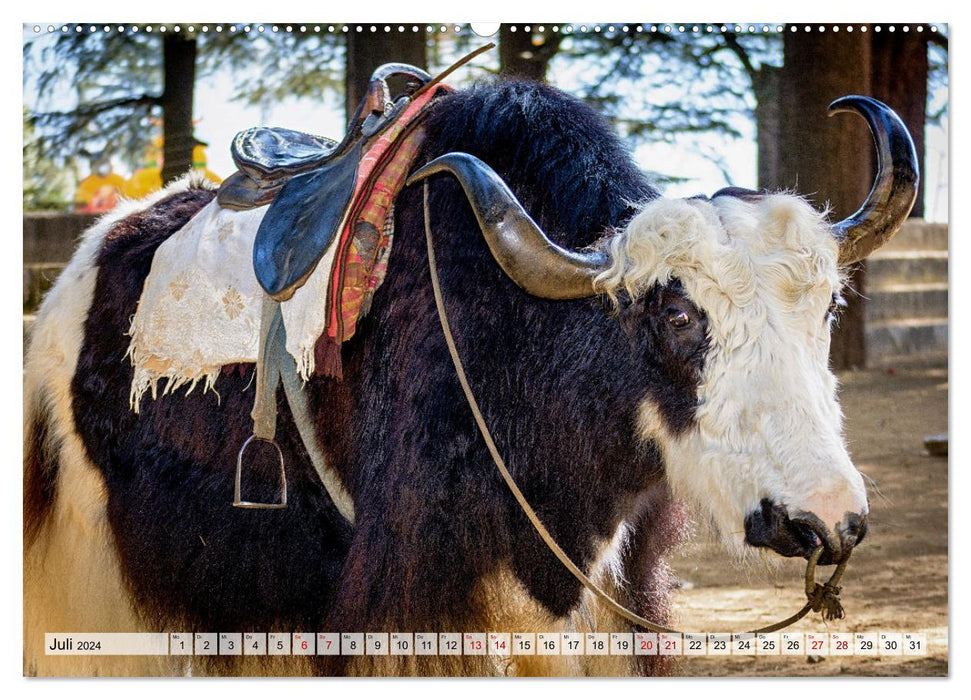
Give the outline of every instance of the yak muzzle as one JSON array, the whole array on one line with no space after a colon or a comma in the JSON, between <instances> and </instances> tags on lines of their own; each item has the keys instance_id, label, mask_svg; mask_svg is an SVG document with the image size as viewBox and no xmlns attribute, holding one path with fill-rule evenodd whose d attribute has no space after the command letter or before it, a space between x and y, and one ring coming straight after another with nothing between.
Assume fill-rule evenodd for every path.
<instances>
[{"instance_id":1,"label":"yak muzzle","mask_svg":"<svg viewBox=\"0 0 971 700\"><path fill-rule=\"evenodd\" d=\"M785 557L802 557L808 559L819 546L823 545L824 551L818 563L822 565L836 564L843 560L855 546L863 540L867 531L867 514L847 513L833 532L819 518L811 514L801 513L791 518L786 508L763 498L758 509L745 517L745 542L752 547L766 547Z\"/></svg>"}]
</instances>

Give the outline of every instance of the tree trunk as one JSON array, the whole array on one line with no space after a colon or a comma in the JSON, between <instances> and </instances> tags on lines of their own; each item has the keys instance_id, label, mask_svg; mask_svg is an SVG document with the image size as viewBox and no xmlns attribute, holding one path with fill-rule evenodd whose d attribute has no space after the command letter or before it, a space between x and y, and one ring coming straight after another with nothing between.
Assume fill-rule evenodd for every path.
<instances>
[{"instance_id":1,"label":"tree trunk","mask_svg":"<svg viewBox=\"0 0 971 700\"><path fill-rule=\"evenodd\" d=\"M854 212L866 198L872 183L872 141L863 120L848 114L827 118L827 106L833 100L848 94L869 94L871 89L871 33L826 32L807 35L786 31L784 42L785 62L780 74L778 180L774 185L793 188L818 207L829 205L833 221L839 220ZM847 305L833 334L830 357L834 369L858 368L865 365L864 315L865 311L865 266L861 263L853 270L845 294Z\"/></svg>"},{"instance_id":2,"label":"tree trunk","mask_svg":"<svg viewBox=\"0 0 971 700\"><path fill-rule=\"evenodd\" d=\"M367 91L369 80L374 70L380 65L393 62L409 64L423 69L427 68L424 32L397 32L368 34L352 32L347 33L345 87L345 114L349 123ZM393 91L402 87L392 83L391 87Z\"/></svg>"},{"instance_id":3,"label":"tree trunk","mask_svg":"<svg viewBox=\"0 0 971 700\"><path fill-rule=\"evenodd\" d=\"M906 34L898 24L894 33L889 33L885 25L880 33L871 33L873 70L871 95L885 103L897 112L908 128L913 139L919 164L923 169L925 153L925 130L928 68L927 41L923 35L912 31ZM924 178L921 176L916 202L911 213L911 217L922 217L924 213Z\"/></svg>"},{"instance_id":4,"label":"tree trunk","mask_svg":"<svg viewBox=\"0 0 971 700\"><path fill-rule=\"evenodd\" d=\"M513 25L501 24L499 34L499 42L500 74L539 81L545 81L549 63L559 48L563 36L546 30L542 33L531 31L524 31L524 25L515 25L516 31L512 31Z\"/></svg>"},{"instance_id":5,"label":"tree trunk","mask_svg":"<svg viewBox=\"0 0 971 700\"><path fill-rule=\"evenodd\" d=\"M161 103L163 114L163 156L162 179L165 184L184 175L191 169L194 143L192 118L197 44L195 39L169 32L163 37L163 62L164 82Z\"/></svg>"},{"instance_id":6,"label":"tree trunk","mask_svg":"<svg viewBox=\"0 0 971 700\"><path fill-rule=\"evenodd\" d=\"M758 171L757 180L759 188L772 189L779 187L780 180L779 171L780 119L779 81L780 71L778 67L764 63L753 77L753 90L756 101L755 114L757 142L757 161Z\"/></svg>"}]
</instances>

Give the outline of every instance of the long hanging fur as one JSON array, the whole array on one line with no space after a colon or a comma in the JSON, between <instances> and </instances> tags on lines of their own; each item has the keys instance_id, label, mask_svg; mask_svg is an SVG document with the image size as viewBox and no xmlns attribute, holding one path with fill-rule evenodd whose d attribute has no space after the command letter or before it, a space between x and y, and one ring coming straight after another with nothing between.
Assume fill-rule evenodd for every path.
<instances>
[{"instance_id":1,"label":"long hanging fur","mask_svg":"<svg viewBox=\"0 0 971 700\"><path fill-rule=\"evenodd\" d=\"M38 640L53 629L204 631L541 631L630 629L598 607L541 543L501 482L467 411L441 336L428 278L419 191L405 191L396 204L396 237L387 278L353 339L342 348L343 381L315 377L306 388L326 455L354 499L357 520L353 530L328 501L282 402L278 434L288 467L291 501L287 511L248 512L230 508L236 453L250 431L253 367L239 366L216 379L219 395L176 392L145 403L137 417L127 407L133 370L124 360L129 325L156 247L213 197L210 191L181 186L124 210L92 231L42 309L28 357L25 396L25 671L40 674L292 673L457 675L665 672L666 659L563 659L553 661L467 657L326 657L271 659L150 660L138 668L109 657L62 662L42 655ZM507 462L529 500L568 554L637 611L665 620L670 590L663 554L684 532L685 514L668 493L658 446L637 436L636 421L645 386L656 387L662 411L693 405L695 385L669 381L678 372L694 378L701 367L684 368L677 357L652 357L652 334L625 328L601 299L553 303L525 295L495 266L459 186L445 178L431 183L433 225L447 305L473 388ZM580 249L625 226L644 203L657 197L605 120L588 107L552 88L531 83L501 82L451 94L433 109L420 163L455 149L478 155L500 173L540 225L561 245ZM270 458L249 475L253 498L274 496L276 474Z\"/></svg>"}]
</instances>

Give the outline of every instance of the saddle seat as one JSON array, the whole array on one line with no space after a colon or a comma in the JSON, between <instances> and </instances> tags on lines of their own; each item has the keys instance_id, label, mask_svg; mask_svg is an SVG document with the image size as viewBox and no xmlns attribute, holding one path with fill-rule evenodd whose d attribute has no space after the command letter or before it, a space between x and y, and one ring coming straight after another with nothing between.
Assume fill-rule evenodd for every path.
<instances>
[{"instance_id":1,"label":"saddle seat","mask_svg":"<svg viewBox=\"0 0 971 700\"><path fill-rule=\"evenodd\" d=\"M288 180L297 175L321 167L337 150L340 143L334 140L289 129L273 127L254 127L238 133L231 146L231 154L239 170L223 182L218 194L218 201L222 207L237 210L245 210L269 204Z\"/></svg>"},{"instance_id":2,"label":"saddle seat","mask_svg":"<svg viewBox=\"0 0 971 700\"><path fill-rule=\"evenodd\" d=\"M285 128L257 126L243 131L236 135L232 144L231 150L234 161L239 169L250 177L273 180L294 175L318 166L337 150L339 141Z\"/></svg>"},{"instance_id":3,"label":"saddle seat","mask_svg":"<svg viewBox=\"0 0 971 700\"><path fill-rule=\"evenodd\" d=\"M415 93L431 81L431 76L421 69L404 64L392 63L379 67L372 75L367 92L351 120L347 133L341 141L284 128L257 126L238 133L231 144L231 154L238 170L224 182L218 194L219 205L225 208L243 210L270 204L288 181L299 175L324 168L348 155L352 150L359 159L361 142L370 139L394 122L411 100ZM406 90L393 100L386 80L394 75L407 78Z\"/></svg>"}]
</instances>

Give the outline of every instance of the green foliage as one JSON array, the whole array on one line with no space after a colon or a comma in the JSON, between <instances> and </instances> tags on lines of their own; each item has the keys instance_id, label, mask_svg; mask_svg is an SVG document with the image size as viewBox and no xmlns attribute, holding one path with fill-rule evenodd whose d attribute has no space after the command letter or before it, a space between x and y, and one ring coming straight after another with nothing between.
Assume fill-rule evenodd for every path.
<instances>
[{"instance_id":1,"label":"green foliage","mask_svg":"<svg viewBox=\"0 0 971 700\"><path fill-rule=\"evenodd\" d=\"M550 79L564 89L581 96L610 118L634 148L650 142L691 143L700 154L709 133L733 139L752 136L756 100L769 94L761 91L769 75L782 63L782 36L776 32L707 32L705 24L681 33L678 24L653 26L634 23L603 26L603 30L554 35L547 26L541 34L534 26L532 41L539 55L550 45ZM128 26L125 32L71 31L27 38L24 48L25 87L40 96L30 117L30 137L25 126L25 186L28 142L36 157L61 161L78 155L93 157L106 151L137 162L157 128L162 70L161 37L156 24L154 33ZM343 94L345 35L341 32L318 32L296 25L292 32L267 30L263 33L234 31L194 33L198 46L198 75L232 70L238 99L250 105L270 104L292 98L338 98ZM434 72L486 41L466 30L458 35L430 35L426 43L429 65ZM934 88L947 84L947 26L930 40L930 93L945 96L928 104L929 120L939 120L947 108L946 92ZM498 70L496 52L492 52L450 79L455 86ZM709 148L702 155L724 169L720 154Z\"/></svg>"},{"instance_id":2,"label":"green foliage","mask_svg":"<svg viewBox=\"0 0 971 700\"><path fill-rule=\"evenodd\" d=\"M537 52L552 58L551 78L561 74L560 87L584 97L609 117L634 148L646 142L673 141L685 135L715 133L737 138L752 120L751 65L780 53L766 36L744 36L745 46L734 36L731 45L720 35L656 31L622 32L619 24L612 32L553 35L548 28L532 37ZM162 37L156 24L153 32L132 25L123 32L71 31L28 38L24 46L25 84L41 95L30 118L33 125L31 147L44 157L65 160L81 155L93 158L106 151L136 163L157 131L162 87ZM199 76L231 70L238 100L250 105L265 105L292 98L319 98L343 95L345 34L300 30L298 25L293 31L196 31ZM483 41L465 31L457 36L432 34L427 42L429 66L442 68ZM455 85L493 71L487 58L453 77ZM718 162L718 153L705 155Z\"/></svg>"},{"instance_id":3,"label":"green foliage","mask_svg":"<svg viewBox=\"0 0 971 700\"><path fill-rule=\"evenodd\" d=\"M573 35L564 44L558 59L568 63L594 65L597 69L585 73L580 93L616 122L623 133L635 142L672 141L682 134L713 133L741 138L740 125L751 121L755 103L752 91L752 71L757 72L761 63L781 62L781 39L775 34L745 36L744 46L737 36L705 32L703 26L696 32L663 32L663 26L652 32L649 26L630 24L631 28L642 26L642 31L619 31Z\"/></svg>"},{"instance_id":4,"label":"green foliage","mask_svg":"<svg viewBox=\"0 0 971 700\"><path fill-rule=\"evenodd\" d=\"M948 61L949 33L948 25L939 25L939 30L936 35L932 35L928 45L928 94L927 117L928 123L939 124L946 117L949 101L948 97L949 75Z\"/></svg>"},{"instance_id":5,"label":"green foliage","mask_svg":"<svg viewBox=\"0 0 971 700\"><path fill-rule=\"evenodd\" d=\"M153 138L159 135L162 89L162 34L157 26L129 25L122 31L103 32L99 25L93 33L86 24L79 33L69 26L69 31L28 37L23 48L25 94L36 94L29 117L32 127L29 138L25 131L25 145L45 158L66 161L79 157L93 159L106 152L130 163L138 163ZM189 33L186 25L179 29L197 42L198 76L230 69L237 87L236 98L250 104L264 104L292 97L318 97L343 91L343 35L307 31L255 33L229 30Z\"/></svg>"},{"instance_id":6,"label":"green foliage","mask_svg":"<svg viewBox=\"0 0 971 700\"><path fill-rule=\"evenodd\" d=\"M33 146L46 157L62 159L77 156L96 157L105 151L131 158L139 157L152 133L151 116L160 114L157 106L161 89L161 36L145 32L92 32L86 31L37 36L25 42L23 51L25 91L32 90L39 96L30 119L35 128Z\"/></svg>"},{"instance_id":7,"label":"green foliage","mask_svg":"<svg viewBox=\"0 0 971 700\"><path fill-rule=\"evenodd\" d=\"M238 33L209 34L199 43L200 71L204 74L228 68L233 71L237 89L235 98L249 105L259 105L267 102L306 97L319 99L328 92L343 94L344 37L339 34L299 31L299 27L292 32L270 32L254 36L249 34L243 42Z\"/></svg>"},{"instance_id":8,"label":"green foliage","mask_svg":"<svg viewBox=\"0 0 971 700\"><path fill-rule=\"evenodd\" d=\"M771 70L782 61L782 40L776 33L738 35L731 33L707 32L704 24L695 31L679 32L677 24L670 25L673 31L664 31L665 25L638 25L631 22L628 33L622 30L623 24L605 26L602 31L573 34L563 41L553 64L553 74L569 76L580 84L571 91L576 91L614 122L620 134L627 138L633 148L656 142L675 143L711 162L725 174L726 181L731 181L728 165L720 152L709 146L708 134L735 139L751 137L754 131L755 92L765 70ZM664 184L679 180L657 172L657 181Z\"/></svg>"},{"instance_id":9,"label":"green foliage","mask_svg":"<svg viewBox=\"0 0 971 700\"><path fill-rule=\"evenodd\" d=\"M26 110L24 110L23 119L24 144L23 149L23 207L25 211L34 211L47 210L60 211L67 210L70 204L70 195L75 185L74 173L68 168L43 154L38 146L35 137L35 127Z\"/></svg>"}]
</instances>

